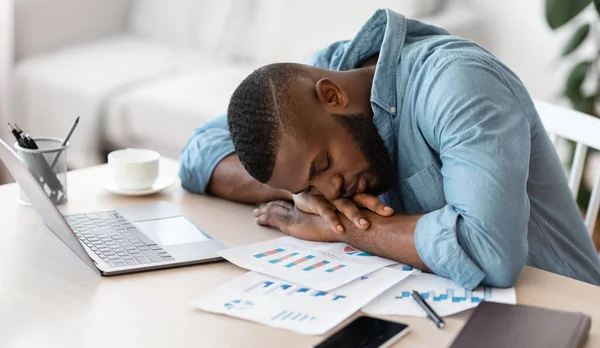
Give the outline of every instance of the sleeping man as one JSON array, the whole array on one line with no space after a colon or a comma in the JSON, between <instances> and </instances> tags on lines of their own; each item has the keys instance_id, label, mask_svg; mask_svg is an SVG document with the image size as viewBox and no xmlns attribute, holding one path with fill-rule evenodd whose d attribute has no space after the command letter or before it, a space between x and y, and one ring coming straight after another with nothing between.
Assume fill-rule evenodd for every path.
<instances>
[{"instance_id":1,"label":"sleeping man","mask_svg":"<svg viewBox=\"0 0 600 348\"><path fill-rule=\"evenodd\" d=\"M376 12L352 40L336 42L315 54L309 64L280 63L267 65L251 73L234 91L226 114L198 128L182 151L180 176L185 189L246 203L264 203L253 212L259 224L273 226L297 238L328 242L345 242L356 248L450 278L469 290L481 284L500 287L513 286L526 264L594 284L600 284L600 261L570 192L560 163L528 93L517 76L483 47L442 30L385 9Z\"/></svg>"}]
</instances>

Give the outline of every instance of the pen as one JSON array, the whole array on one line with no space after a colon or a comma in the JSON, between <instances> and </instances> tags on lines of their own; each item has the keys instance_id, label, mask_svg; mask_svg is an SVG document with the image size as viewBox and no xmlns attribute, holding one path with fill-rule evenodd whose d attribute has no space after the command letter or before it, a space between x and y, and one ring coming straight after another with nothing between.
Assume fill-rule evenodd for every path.
<instances>
[{"instance_id":1,"label":"pen","mask_svg":"<svg viewBox=\"0 0 600 348\"><path fill-rule=\"evenodd\" d=\"M425 300L417 291L413 290L411 294L413 298L417 303L426 313L428 318L433 321L433 322L438 328L442 328L446 325L445 324L442 318L429 306Z\"/></svg>"},{"instance_id":2,"label":"pen","mask_svg":"<svg viewBox=\"0 0 600 348\"><path fill-rule=\"evenodd\" d=\"M38 147L34 140L28 135L30 134L24 134L23 130L15 123L14 127L17 133L22 140L22 142L26 145L25 148L32 149L38 149Z\"/></svg>"},{"instance_id":3,"label":"pen","mask_svg":"<svg viewBox=\"0 0 600 348\"><path fill-rule=\"evenodd\" d=\"M18 131L9 123L8 124L9 128L11 132L14 136L16 138L18 145L24 148L28 148L29 146L22 140L20 135Z\"/></svg>"},{"instance_id":4,"label":"pen","mask_svg":"<svg viewBox=\"0 0 600 348\"><path fill-rule=\"evenodd\" d=\"M73 123L72 124L66 136L63 141L62 146L66 146L67 143L71 136L79 121L80 117L77 117Z\"/></svg>"},{"instance_id":5,"label":"pen","mask_svg":"<svg viewBox=\"0 0 600 348\"><path fill-rule=\"evenodd\" d=\"M77 117L73 123L72 124L69 130L62 143L62 145L63 147L67 145L68 141L73 133L79 121L80 117ZM54 168L55 165L58 160L59 156L56 156L53 161L51 165L51 168Z\"/></svg>"},{"instance_id":6,"label":"pen","mask_svg":"<svg viewBox=\"0 0 600 348\"><path fill-rule=\"evenodd\" d=\"M30 144L30 148L33 149L39 149L39 148L35 142L29 134L25 134L24 138L25 138L28 143Z\"/></svg>"}]
</instances>

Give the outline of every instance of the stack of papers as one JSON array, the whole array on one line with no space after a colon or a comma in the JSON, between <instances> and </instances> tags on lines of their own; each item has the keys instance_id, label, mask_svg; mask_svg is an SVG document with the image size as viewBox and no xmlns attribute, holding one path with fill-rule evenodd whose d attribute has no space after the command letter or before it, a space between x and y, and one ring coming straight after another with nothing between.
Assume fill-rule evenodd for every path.
<instances>
[{"instance_id":1,"label":"stack of papers","mask_svg":"<svg viewBox=\"0 0 600 348\"><path fill-rule=\"evenodd\" d=\"M223 314L256 322L269 326L288 329L302 334L313 335L318 335L326 333L383 292L408 275L391 269L381 269L351 282L333 291L327 291L317 290L254 272L249 272L223 285L201 298L193 301L192 305L202 310Z\"/></svg>"},{"instance_id":2,"label":"stack of papers","mask_svg":"<svg viewBox=\"0 0 600 348\"><path fill-rule=\"evenodd\" d=\"M304 241L291 237L284 237L272 240L221 251L220 255L232 263L251 271L221 286L202 297L192 301L192 306L205 311L224 314L274 327L283 328L303 334L318 335L325 333L359 310L374 315L395 315L426 316L425 312L415 303L410 294L412 290L417 290L440 316L447 316L476 306L483 301L489 301L516 304L515 288L505 289L479 287L472 291L466 290L451 280L416 270L411 267L358 250L344 243L324 243Z\"/></svg>"}]
</instances>

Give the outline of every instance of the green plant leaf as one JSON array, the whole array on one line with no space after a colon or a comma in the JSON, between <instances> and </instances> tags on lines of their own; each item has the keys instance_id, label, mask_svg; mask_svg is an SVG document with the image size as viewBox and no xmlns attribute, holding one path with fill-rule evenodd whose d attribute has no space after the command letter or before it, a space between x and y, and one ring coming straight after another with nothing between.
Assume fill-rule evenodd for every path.
<instances>
[{"instance_id":1,"label":"green plant leaf","mask_svg":"<svg viewBox=\"0 0 600 348\"><path fill-rule=\"evenodd\" d=\"M562 56L565 56L571 53L580 46L581 43L585 40L589 33L590 28L590 24L584 24L577 29L572 36L563 49Z\"/></svg>"},{"instance_id":2,"label":"green plant leaf","mask_svg":"<svg viewBox=\"0 0 600 348\"><path fill-rule=\"evenodd\" d=\"M597 12L599 16L600 14L600 0L594 0L594 4Z\"/></svg>"},{"instance_id":3,"label":"green plant leaf","mask_svg":"<svg viewBox=\"0 0 600 348\"><path fill-rule=\"evenodd\" d=\"M546 4L545 8L546 12L546 18L549 25L553 30L565 24L571 20L592 2L592 0L546 0ZM594 0L595 4L599 0Z\"/></svg>"},{"instance_id":4,"label":"green plant leaf","mask_svg":"<svg viewBox=\"0 0 600 348\"><path fill-rule=\"evenodd\" d=\"M570 72L566 83L565 94L568 97L572 100L581 99L581 92L580 88L584 81L590 66L592 62L588 61L584 61L577 64L572 68Z\"/></svg>"},{"instance_id":5,"label":"green plant leaf","mask_svg":"<svg viewBox=\"0 0 600 348\"><path fill-rule=\"evenodd\" d=\"M574 109L581 112L589 114L591 113L592 107L594 103L594 97L592 96L586 96L575 100L571 99L572 104Z\"/></svg>"}]
</instances>

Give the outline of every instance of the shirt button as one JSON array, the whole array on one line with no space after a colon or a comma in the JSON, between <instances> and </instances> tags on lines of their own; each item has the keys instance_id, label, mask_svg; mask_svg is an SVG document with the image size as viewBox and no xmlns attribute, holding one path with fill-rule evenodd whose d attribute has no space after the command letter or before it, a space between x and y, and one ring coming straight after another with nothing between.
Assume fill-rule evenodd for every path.
<instances>
[{"instance_id":1,"label":"shirt button","mask_svg":"<svg viewBox=\"0 0 600 348\"><path fill-rule=\"evenodd\" d=\"M392 106L390 109L391 112L394 113L396 112L396 107Z\"/></svg>"}]
</instances>

